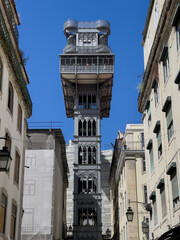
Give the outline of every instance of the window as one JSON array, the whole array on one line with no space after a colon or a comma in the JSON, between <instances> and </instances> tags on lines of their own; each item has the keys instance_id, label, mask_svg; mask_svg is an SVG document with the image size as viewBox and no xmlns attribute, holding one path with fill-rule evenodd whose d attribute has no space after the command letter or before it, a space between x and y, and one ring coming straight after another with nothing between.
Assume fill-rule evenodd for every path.
<instances>
[{"instance_id":1,"label":"window","mask_svg":"<svg viewBox=\"0 0 180 240\"><path fill-rule=\"evenodd\" d=\"M144 203L148 203L148 197L147 190L147 186L145 184L143 188L144 196Z\"/></svg>"},{"instance_id":2,"label":"window","mask_svg":"<svg viewBox=\"0 0 180 240\"><path fill-rule=\"evenodd\" d=\"M141 133L141 137L142 149L144 149L144 133Z\"/></svg>"},{"instance_id":3,"label":"window","mask_svg":"<svg viewBox=\"0 0 180 240\"><path fill-rule=\"evenodd\" d=\"M157 192L153 191L150 196L151 197L149 197L151 201L152 199L152 206L153 204L152 208L152 212L153 216L154 226L156 225L158 221L157 216L157 206L156 197L156 193Z\"/></svg>"},{"instance_id":4,"label":"window","mask_svg":"<svg viewBox=\"0 0 180 240\"><path fill-rule=\"evenodd\" d=\"M158 1L156 1L155 6L155 21L156 27L158 25L159 17L159 12Z\"/></svg>"},{"instance_id":5,"label":"window","mask_svg":"<svg viewBox=\"0 0 180 240\"><path fill-rule=\"evenodd\" d=\"M154 129L153 132L156 133L157 140L158 154L158 158L160 158L162 154L162 145L161 134L160 121L157 121Z\"/></svg>"},{"instance_id":6,"label":"window","mask_svg":"<svg viewBox=\"0 0 180 240\"><path fill-rule=\"evenodd\" d=\"M78 190L79 194L91 194L96 193L96 179L94 178L92 179L91 177L87 178L86 177L82 178L80 177L78 180Z\"/></svg>"},{"instance_id":7,"label":"window","mask_svg":"<svg viewBox=\"0 0 180 240\"><path fill-rule=\"evenodd\" d=\"M0 91L2 91L2 84L3 70L3 66L1 58L0 59Z\"/></svg>"},{"instance_id":8,"label":"window","mask_svg":"<svg viewBox=\"0 0 180 240\"><path fill-rule=\"evenodd\" d=\"M170 175L170 179L171 183L172 193L173 207L175 207L179 202L179 192L178 181L177 174L176 163L174 162L172 163L171 164L166 173L169 175Z\"/></svg>"},{"instance_id":9,"label":"window","mask_svg":"<svg viewBox=\"0 0 180 240\"><path fill-rule=\"evenodd\" d=\"M96 208L94 207L79 207L78 210L78 225L83 226L89 225L92 226L97 225L97 217Z\"/></svg>"},{"instance_id":10,"label":"window","mask_svg":"<svg viewBox=\"0 0 180 240\"><path fill-rule=\"evenodd\" d=\"M35 227L34 222L34 209L32 208L25 208L23 217L22 228L22 232L25 233L32 233L32 232L37 230L37 229L33 227Z\"/></svg>"},{"instance_id":11,"label":"window","mask_svg":"<svg viewBox=\"0 0 180 240\"><path fill-rule=\"evenodd\" d=\"M79 124L79 136L82 136L82 121L80 119Z\"/></svg>"},{"instance_id":12,"label":"window","mask_svg":"<svg viewBox=\"0 0 180 240\"><path fill-rule=\"evenodd\" d=\"M35 195L35 186L36 182L33 180L26 180L24 186L24 195L26 196L30 196Z\"/></svg>"},{"instance_id":13,"label":"window","mask_svg":"<svg viewBox=\"0 0 180 240\"><path fill-rule=\"evenodd\" d=\"M97 121L93 120L93 125L92 123L93 127L93 136L96 136L96 122Z\"/></svg>"},{"instance_id":14,"label":"window","mask_svg":"<svg viewBox=\"0 0 180 240\"><path fill-rule=\"evenodd\" d=\"M177 51L180 51L180 18L176 29L176 37L177 47Z\"/></svg>"},{"instance_id":15,"label":"window","mask_svg":"<svg viewBox=\"0 0 180 240\"><path fill-rule=\"evenodd\" d=\"M149 127L151 123L151 111L150 104L150 100L147 100L146 105L145 107L147 111L148 125Z\"/></svg>"},{"instance_id":16,"label":"window","mask_svg":"<svg viewBox=\"0 0 180 240\"><path fill-rule=\"evenodd\" d=\"M146 161L144 156L142 159L142 171L145 172L146 172Z\"/></svg>"},{"instance_id":17,"label":"window","mask_svg":"<svg viewBox=\"0 0 180 240\"><path fill-rule=\"evenodd\" d=\"M152 139L150 139L148 143L147 148L149 150L150 162L151 174L153 172L154 168L154 161L153 150L153 146Z\"/></svg>"},{"instance_id":18,"label":"window","mask_svg":"<svg viewBox=\"0 0 180 240\"><path fill-rule=\"evenodd\" d=\"M8 108L10 111L12 115L13 113L13 106L14 92L11 82L9 82L9 86L8 99Z\"/></svg>"},{"instance_id":19,"label":"window","mask_svg":"<svg viewBox=\"0 0 180 240\"><path fill-rule=\"evenodd\" d=\"M173 16L172 27L173 25L176 29L176 37L177 47L177 51L179 51L180 49L180 2L177 6L174 17Z\"/></svg>"},{"instance_id":20,"label":"window","mask_svg":"<svg viewBox=\"0 0 180 240\"><path fill-rule=\"evenodd\" d=\"M171 98L169 95L166 99L165 103L163 107L162 111L165 112L166 117L167 129L168 140L169 142L172 137L174 132L173 122L172 113Z\"/></svg>"},{"instance_id":21,"label":"window","mask_svg":"<svg viewBox=\"0 0 180 240\"><path fill-rule=\"evenodd\" d=\"M29 166L35 166L36 164L36 155L34 154L28 154L26 158L26 165Z\"/></svg>"},{"instance_id":22,"label":"window","mask_svg":"<svg viewBox=\"0 0 180 240\"><path fill-rule=\"evenodd\" d=\"M16 228L16 224L17 210L17 206L14 204L12 204L12 208L11 223L11 228L10 235L11 239L15 239Z\"/></svg>"},{"instance_id":23,"label":"window","mask_svg":"<svg viewBox=\"0 0 180 240\"><path fill-rule=\"evenodd\" d=\"M164 78L164 83L166 83L168 79L170 73L169 58L168 52L167 52L163 62L163 66Z\"/></svg>"},{"instance_id":24,"label":"window","mask_svg":"<svg viewBox=\"0 0 180 240\"><path fill-rule=\"evenodd\" d=\"M14 176L14 181L18 186L19 182L19 178L20 166L20 156L16 150L15 161Z\"/></svg>"},{"instance_id":25,"label":"window","mask_svg":"<svg viewBox=\"0 0 180 240\"><path fill-rule=\"evenodd\" d=\"M160 61L162 61L163 68L164 78L164 83L166 83L169 77L170 71L169 57L168 48L166 44L163 49L161 54Z\"/></svg>"},{"instance_id":26,"label":"window","mask_svg":"<svg viewBox=\"0 0 180 240\"><path fill-rule=\"evenodd\" d=\"M18 113L17 124L17 128L21 134L22 128L22 109L19 103L18 108Z\"/></svg>"},{"instance_id":27,"label":"window","mask_svg":"<svg viewBox=\"0 0 180 240\"><path fill-rule=\"evenodd\" d=\"M79 164L82 164L83 155L82 152L82 147L79 147L78 152L79 157L78 155L79 161L78 160Z\"/></svg>"},{"instance_id":28,"label":"window","mask_svg":"<svg viewBox=\"0 0 180 240\"><path fill-rule=\"evenodd\" d=\"M3 193L2 193L1 197L1 201L0 216L0 231L1 233L5 233L6 221L7 204L7 198L5 194Z\"/></svg>"},{"instance_id":29,"label":"window","mask_svg":"<svg viewBox=\"0 0 180 240\"><path fill-rule=\"evenodd\" d=\"M159 102L159 85L157 81L154 87L154 98L155 106L156 108Z\"/></svg>"},{"instance_id":30,"label":"window","mask_svg":"<svg viewBox=\"0 0 180 240\"><path fill-rule=\"evenodd\" d=\"M152 44L151 39L151 34L150 30L147 37L148 47L148 55L150 53Z\"/></svg>"},{"instance_id":31,"label":"window","mask_svg":"<svg viewBox=\"0 0 180 240\"><path fill-rule=\"evenodd\" d=\"M160 189L161 200L162 214L162 218L166 216L167 213L166 200L165 190L164 179L160 179L159 184L158 182L157 188Z\"/></svg>"},{"instance_id":32,"label":"window","mask_svg":"<svg viewBox=\"0 0 180 240\"><path fill-rule=\"evenodd\" d=\"M88 109L96 109L96 96L94 95L88 95Z\"/></svg>"}]
</instances>

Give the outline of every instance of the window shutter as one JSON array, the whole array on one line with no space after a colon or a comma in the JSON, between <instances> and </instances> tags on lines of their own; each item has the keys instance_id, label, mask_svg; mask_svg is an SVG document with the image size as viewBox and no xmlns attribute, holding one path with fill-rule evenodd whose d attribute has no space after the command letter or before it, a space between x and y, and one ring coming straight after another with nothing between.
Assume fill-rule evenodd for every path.
<instances>
[{"instance_id":1,"label":"window shutter","mask_svg":"<svg viewBox=\"0 0 180 240\"><path fill-rule=\"evenodd\" d=\"M165 188L163 184L160 190L161 198L162 212L162 217L164 217L167 213L166 203Z\"/></svg>"},{"instance_id":2,"label":"window shutter","mask_svg":"<svg viewBox=\"0 0 180 240\"><path fill-rule=\"evenodd\" d=\"M170 104L166 112L166 116L167 128L169 127L172 120L172 111L171 104Z\"/></svg>"},{"instance_id":3,"label":"window shutter","mask_svg":"<svg viewBox=\"0 0 180 240\"><path fill-rule=\"evenodd\" d=\"M172 192L173 200L177 198L179 195L178 185L177 178L176 169L174 170L173 171L171 175L171 180Z\"/></svg>"},{"instance_id":4,"label":"window shutter","mask_svg":"<svg viewBox=\"0 0 180 240\"><path fill-rule=\"evenodd\" d=\"M150 152L150 160L151 168L151 172L152 172L154 168L154 164L153 153L153 149L151 149Z\"/></svg>"}]
</instances>

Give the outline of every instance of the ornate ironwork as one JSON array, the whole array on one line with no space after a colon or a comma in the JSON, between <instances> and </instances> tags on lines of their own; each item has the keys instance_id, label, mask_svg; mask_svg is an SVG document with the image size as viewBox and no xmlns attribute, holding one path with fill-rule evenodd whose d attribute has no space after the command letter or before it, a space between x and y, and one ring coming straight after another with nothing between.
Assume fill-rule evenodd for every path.
<instances>
[{"instance_id":1,"label":"ornate ironwork","mask_svg":"<svg viewBox=\"0 0 180 240\"><path fill-rule=\"evenodd\" d=\"M12 68L14 71L17 77L16 78L17 81L20 86L23 96L28 107L28 109L29 117L32 113L32 104L31 100L26 84L25 79L24 79L20 64L17 58L11 39L9 35L8 30L5 23L1 10L0 11L0 27L1 41L3 45L5 53L6 53L9 58Z\"/></svg>"}]
</instances>

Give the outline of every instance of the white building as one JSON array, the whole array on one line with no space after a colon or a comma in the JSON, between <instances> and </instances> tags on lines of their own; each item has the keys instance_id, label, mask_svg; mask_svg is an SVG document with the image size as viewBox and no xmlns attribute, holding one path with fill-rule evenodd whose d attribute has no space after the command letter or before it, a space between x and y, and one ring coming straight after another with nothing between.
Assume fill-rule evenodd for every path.
<instances>
[{"instance_id":1,"label":"white building","mask_svg":"<svg viewBox=\"0 0 180 240\"><path fill-rule=\"evenodd\" d=\"M66 159L64 138L60 129L55 129L49 130L45 129L28 130L28 141L26 153L26 160L25 162L26 166L24 182L23 211L24 210L22 222L22 240L36 239L53 240L63 239L66 237L65 232L66 208L66 189L68 185L67 174L68 168Z\"/></svg>"},{"instance_id":2,"label":"white building","mask_svg":"<svg viewBox=\"0 0 180 240\"><path fill-rule=\"evenodd\" d=\"M11 239L20 240L22 209L23 180L24 172L25 146L24 140L26 135L26 119L31 116L32 104L26 85L29 83L27 74L24 65L24 59L18 47L18 34L17 25L20 24L14 0L1 0L0 3L0 138L5 137L6 139L0 139L0 150L5 144L8 148L12 159L10 167L7 172L0 172L0 240Z\"/></svg>"},{"instance_id":3,"label":"white building","mask_svg":"<svg viewBox=\"0 0 180 240\"><path fill-rule=\"evenodd\" d=\"M152 204L152 217L150 222L151 230L150 239L180 239L180 231L180 133L179 129L180 115L180 25L180 0L151 0L149 6L145 26L143 33L143 40L145 71L141 89L139 96L138 103L139 111L143 114L143 118L146 150L145 152L147 163L148 189L148 194ZM151 44L149 44L149 37L151 40Z\"/></svg>"}]
</instances>

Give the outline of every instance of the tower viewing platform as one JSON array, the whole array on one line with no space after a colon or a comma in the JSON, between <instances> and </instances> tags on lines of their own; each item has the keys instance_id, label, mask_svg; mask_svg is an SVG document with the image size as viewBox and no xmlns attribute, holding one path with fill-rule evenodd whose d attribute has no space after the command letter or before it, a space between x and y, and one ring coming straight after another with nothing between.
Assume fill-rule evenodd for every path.
<instances>
[{"instance_id":1,"label":"tower viewing platform","mask_svg":"<svg viewBox=\"0 0 180 240\"><path fill-rule=\"evenodd\" d=\"M92 22L78 22L74 20L69 20L64 23L64 33L67 40L67 44L63 50L63 54L60 54L60 71L65 103L67 117L73 117L74 109L78 108L75 103L75 97L77 94L77 88L81 86L88 85L85 87L93 88L99 91L100 98L100 106L101 118L105 117L109 117L110 104L111 100L113 80L114 70L114 54L111 53L111 49L108 45L108 37L110 33L110 25L108 21L104 20L99 20Z\"/></svg>"}]
</instances>

